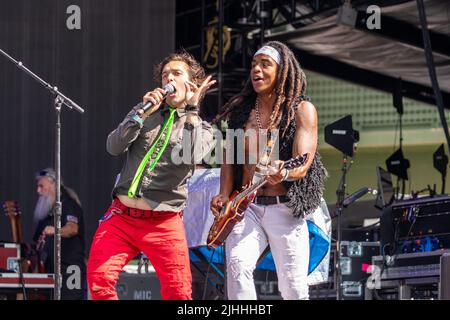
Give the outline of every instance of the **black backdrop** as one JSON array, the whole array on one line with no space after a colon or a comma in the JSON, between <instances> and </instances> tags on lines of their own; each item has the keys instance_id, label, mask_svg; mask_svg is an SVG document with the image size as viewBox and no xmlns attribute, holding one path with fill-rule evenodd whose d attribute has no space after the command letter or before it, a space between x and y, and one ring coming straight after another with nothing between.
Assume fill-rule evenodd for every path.
<instances>
[{"instance_id":1,"label":"black backdrop","mask_svg":"<svg viewBox=\"0 0 450 320\"><path fill-rule=\"evenodd\" d=\"M77 191L83 204L88 244L90 243L99 218L110 203L110 193L116 173L120 170L122 158L109 156L105 148L107 135L123 118L133 105L139 101L145 92L153 87L153 66L164 56L174 49L175 5L174 0L38 0L0 0L0 47L55 86L85 109L85 115L66 109L62 111L62 176L66 184ZM55 116L51 94L0 54L0 201L14 199L20 202L26 242L31 239L33 209L37 199L34 175L36 171L54 164L54 128ZM81 9L81 30L69 30L65 24L70 15L65 12L70 5L78 5ZM11 240L11 230L7 216L0 214L0 240Z\"/></svg>"}]
</instances>

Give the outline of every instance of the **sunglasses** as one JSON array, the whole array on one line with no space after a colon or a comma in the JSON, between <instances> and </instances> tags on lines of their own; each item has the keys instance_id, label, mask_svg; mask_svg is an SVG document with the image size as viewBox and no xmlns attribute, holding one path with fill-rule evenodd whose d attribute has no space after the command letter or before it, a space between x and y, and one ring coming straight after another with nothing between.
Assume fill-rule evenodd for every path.
<instances>
[{"instance_id":1,"label":"sunglasses","mask_svg":"<svg viewBox=\"0 0 450 320\"><path fill-rule=\"evenodd\" d=\"M36 177L37 179L43 177L48 177L54 180L56 180L56 177L54 172L49 171L45 170L43 170L39 171L36 175Z\"/></svg>"}]
</instances>

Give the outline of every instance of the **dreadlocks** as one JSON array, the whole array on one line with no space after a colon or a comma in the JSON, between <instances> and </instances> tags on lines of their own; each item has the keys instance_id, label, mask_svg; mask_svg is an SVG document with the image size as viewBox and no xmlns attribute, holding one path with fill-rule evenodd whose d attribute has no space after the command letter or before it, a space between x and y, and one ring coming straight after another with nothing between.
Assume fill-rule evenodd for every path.
<instances>
[{"instance_id":1,"label":"dreadlocks","mask_svg":"<svg viewBox=\"0 0 450 320\"><path fill-rule=\"evenodd\" d=\"M280 124L283 113L287 113L287 121L283 121L282 133L284 135L288 126L295 118L295 109L305 93L307 84L305 74L293 53L287 46L280 42L276 41L270 41L264 45L272 47L278 51L282 59L278 70L276 87L275 88L276 98L273 110L269 120L269 129ZM254 105L256 98L256 94L253 88L250 77L249 77L246 82L242 91L238 94L230 99L228 103L224 105L222 113L217 116L214 120L215 123L224 118L236 108L240 108L245 101L250 101Z\"/></svg>"},{"instance_id":2,"label":"dreadlocks","mask_svg":"<svg viewBox=\"0 0 450 320\"><path fill-rule=\"evenodd\" d=\"M305 95L307 83L305 75L293 53L286 45L276 41L272 41L265 44L277 50L280 57L274 92L276 96L272 112L269 119L269 128L279 128L281 133L279 154L280 160L286 161L292 157L293 144L295 139L296 127L295 115L297 107L302 100L309 100ZM287 206L292 209L293 217L304 217L312 213L320 205L323 194L325 180L327 173L317 148L312 162L304 178L292 182L288 181L282 182L287 190ZM228 117L228 129L243 129L256 102L257 94L253 88L250 76L241 92L232 98L223 108L223 112L216 117L215 122ZM237 143L235 143L233 173L234 189L239 191L242 186L243 164L237 164Z\"/></svg>"}]
</instances>

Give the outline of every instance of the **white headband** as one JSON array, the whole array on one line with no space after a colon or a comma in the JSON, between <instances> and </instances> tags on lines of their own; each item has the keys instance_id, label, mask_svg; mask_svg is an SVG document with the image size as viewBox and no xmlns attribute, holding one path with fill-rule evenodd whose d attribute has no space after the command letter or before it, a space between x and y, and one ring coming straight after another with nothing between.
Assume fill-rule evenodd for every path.
<instances>
[{"instance_id":1,"label":"white headband","mask_svg":"<svg viewBox=\"0 0 450 320\"><path fill-rule=\"evenodd\" d=\"M261 47L254 55L254 57L255 57L260 54L264 54L270 56L279 66L281 63L281 56L278 51L274 48L266 45L266 46Z\"/></svg>"}]
</instances>

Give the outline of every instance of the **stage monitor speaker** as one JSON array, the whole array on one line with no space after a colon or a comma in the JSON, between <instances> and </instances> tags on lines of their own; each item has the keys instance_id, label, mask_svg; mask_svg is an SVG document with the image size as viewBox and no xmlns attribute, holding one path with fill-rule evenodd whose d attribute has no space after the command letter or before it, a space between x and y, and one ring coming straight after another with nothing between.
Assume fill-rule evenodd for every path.
<instances>
[{"instance_id":1,"label":"stage monitor speaker","mask_svg":"<svg viewBox=\"0 0 450 320\"><path fill-rule=\"evenodd\" d=\"M121 272L116 287L117 293L120 300L161 300L160 287L159 279L157 278L156 273L131 273Z\"/></svg>"}]
</instances>

